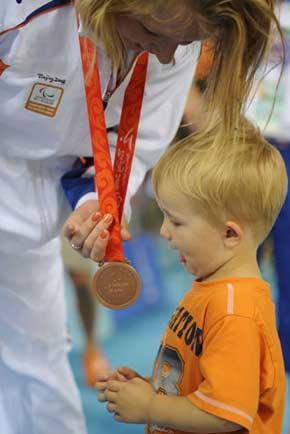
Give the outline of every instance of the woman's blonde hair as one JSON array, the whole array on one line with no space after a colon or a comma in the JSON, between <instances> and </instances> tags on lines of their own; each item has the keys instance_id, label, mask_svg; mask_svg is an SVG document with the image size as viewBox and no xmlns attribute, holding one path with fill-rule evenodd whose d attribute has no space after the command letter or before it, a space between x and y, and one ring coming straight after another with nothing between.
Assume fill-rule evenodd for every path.
<instances>
[{"instance_id":1,"label":"woman's blonde hair","mask_svg":"<svg viewBox=\"0 0 290 434\"><path fill-rule=\"evenodd\" d=\"M178 0L77 0L76 4L85 27L97 40L101 40L104 44L108 55L116 67L122 67L126 51L117 29L117 21L120 14L132 14L139 17L154 16L157 11L165 7L167 11L172 10L172 21L180 20L184 15L185 6L192 5L193 12L206 36L212 39L215 47L213 63L207 82L206 94L208 106L201 134L205 134L218 123L223 123L223 135L217 138L217 141L226 140L232 129L239 127L240 113L244 106L252 86L254 76L266 53L269 45L271 33L275 24L281 34L279 23L274 12L274 8L279 1L275 0L186 0L182 2ZM190 14L185 14L190 20Z\"/></svg>"},{"instance_id":2,"label":"woman's blonde hair","mask_svg":"<svg viewBox=\"0 0 290 434\"><path fill-rule=\"evenodd\" d=\"M233 219L240 223L248 224L252 230L257 242L261 242L266 236L270 230L283 204L287 190L287 175L284 162L278 150L268 143L259 132L248 121L242 120L243 127L235 135L237 141L233 144L233 137L225 144L212 146L215 134L204 136L202 142L195 140L200 140L200 136L194 134L186 140L172 146L163 156L153 170L153 186L158 197L160 186L170 189L172 193L183 194L201 213L205 217L216 223L224 223L225 219Z\"/></svg>"}]
</instances>

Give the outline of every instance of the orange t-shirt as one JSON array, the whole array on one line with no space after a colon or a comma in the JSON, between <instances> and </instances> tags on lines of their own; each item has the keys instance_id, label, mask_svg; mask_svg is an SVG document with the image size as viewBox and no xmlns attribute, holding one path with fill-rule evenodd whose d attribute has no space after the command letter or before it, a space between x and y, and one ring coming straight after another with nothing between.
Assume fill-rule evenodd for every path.
<instances>
[{"instance_id":1,"label":"orange t-shirt","mask_svg":"<svg viewBox=\"0 0 290 434\"><path fill-rule=\"evenodd\" d=\"M194 282L193 287L185 296L177 308L168 325L156 359L153 375L153 386L158 393L185 396L198 408L216 416L238 424L245 428L242 432L253 434L280 434L283 419L285 388L285 374L282 353L275 323L275 310L271 298L270 288L266 282L257 278L220 279L208 283ZM150 425L147 429L148 433L170 433L179 434L181 431Z\"/></svg>"}]
</instances>

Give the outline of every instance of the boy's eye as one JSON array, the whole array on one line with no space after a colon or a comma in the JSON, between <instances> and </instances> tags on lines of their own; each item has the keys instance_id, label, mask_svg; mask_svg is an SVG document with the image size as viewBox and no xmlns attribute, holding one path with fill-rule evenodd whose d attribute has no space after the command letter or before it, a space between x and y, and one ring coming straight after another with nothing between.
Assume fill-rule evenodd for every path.
<instances>
[{"instance_id":1,"label":"boy's eye","mask_svg":"<svg viewBox=\"0 0 290 434\"><path fill-rule=\"evenodd\" d=\"M176 227L181 226L181 223L176 221L171 221L172 225Z\"/></svg>"}]
</instances>

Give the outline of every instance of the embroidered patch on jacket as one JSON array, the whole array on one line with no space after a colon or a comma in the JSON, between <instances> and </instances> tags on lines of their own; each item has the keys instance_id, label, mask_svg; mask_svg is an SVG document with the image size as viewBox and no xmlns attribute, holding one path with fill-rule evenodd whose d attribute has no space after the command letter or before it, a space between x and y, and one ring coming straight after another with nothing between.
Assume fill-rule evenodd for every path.
<instances>
[{"instance_id":1,"label":"embroidered patch on jacket","mask_svg":"<svg viewBox=\"0 0 290 434\"><path fill-rule=\"evenodd\" d=\"M62 98L64 92L63 88L41 83L35 83L32 89L25 106L26 109L49 117L54 117L56 114Z\"/></svg>"},{"instance_id":2,"label":"embroidered patch on jacket","mask_svg":"<svg viewBox=\"0 0 290 434\"><path fill-rule=\"evenodd\" d=\"M7 67L8 69L9 65L6 65L0 58L0 77L2 74L6 69Z\"/></svg>"}]
</instances>

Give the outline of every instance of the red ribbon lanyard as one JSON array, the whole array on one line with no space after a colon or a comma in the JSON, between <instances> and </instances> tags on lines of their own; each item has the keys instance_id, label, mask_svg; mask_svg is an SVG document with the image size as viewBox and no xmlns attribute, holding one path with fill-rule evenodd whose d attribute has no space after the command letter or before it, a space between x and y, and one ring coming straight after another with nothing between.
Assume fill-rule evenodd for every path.
<instances>
[{"instance_id":1,"label":"red ribbon lanyard","mask_svg":"<svg viewBox=\"0 0 290 434\"><path fill-rule=\"evenodd\" d=\"M141 111L148 65L148 53L144 52L138 58L134 68L133 73L125 93L120 121L114 165L114 170L112 165L102 97L101 85L98 65L96 60L92 70L91 61L96 55L96 49L94 45L88 38L80 37L80 45L84 76L87 105L95 170L95 186L98 192L100 210L102 214L109 213L115 218L110 231L110 238L106 252L105 261L125 261L120 232L122 215L136 142Z\"/></svg>"}]
</instances>

